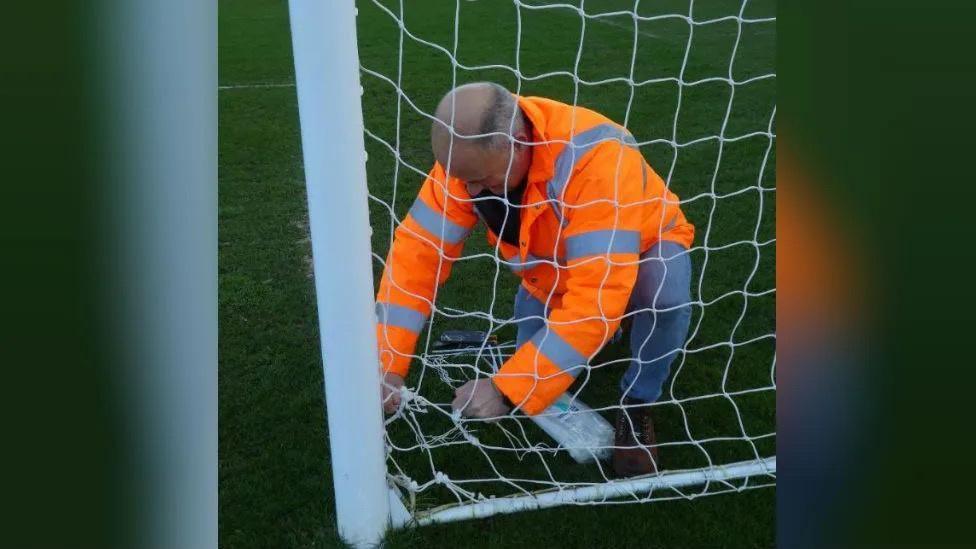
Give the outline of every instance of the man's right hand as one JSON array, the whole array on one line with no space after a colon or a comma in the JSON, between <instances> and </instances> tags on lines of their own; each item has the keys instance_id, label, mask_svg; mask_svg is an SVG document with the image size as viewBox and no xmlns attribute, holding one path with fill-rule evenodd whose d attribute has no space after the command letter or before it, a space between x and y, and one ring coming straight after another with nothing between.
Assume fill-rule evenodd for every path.
<instances>
[{"instance_id":1,"label":"man's right hand","mask_svg":"<svg viewBox=\"0 0 976 549\"><path fill-rule=\"evenodd\" d=\"M385 414L392 414L398 409L400 402L400 389L404 384L404 378L397 374L392 372L386 372L381 381L381 398L383 409Z\"/></svg>"}]
</instances>

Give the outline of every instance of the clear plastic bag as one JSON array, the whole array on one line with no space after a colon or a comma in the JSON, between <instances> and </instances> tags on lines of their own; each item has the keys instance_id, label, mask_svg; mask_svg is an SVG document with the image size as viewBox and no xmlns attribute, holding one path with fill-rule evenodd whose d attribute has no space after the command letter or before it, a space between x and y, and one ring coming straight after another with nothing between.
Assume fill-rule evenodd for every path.
<instances>
[{"instance_id":1,"label":"clear plastic bag","mask_svg":"<svg viewBox=\"0 0 976 549\"><path fill-rule=\"evenodd\" d=\"M614 440L614 427L598 413L577 398L573 399L570 394L564 393L543 412L530 418L562 447L568 450L571 457L580 464L597 460L609 460Z\"/></svg>"}]
</instances>

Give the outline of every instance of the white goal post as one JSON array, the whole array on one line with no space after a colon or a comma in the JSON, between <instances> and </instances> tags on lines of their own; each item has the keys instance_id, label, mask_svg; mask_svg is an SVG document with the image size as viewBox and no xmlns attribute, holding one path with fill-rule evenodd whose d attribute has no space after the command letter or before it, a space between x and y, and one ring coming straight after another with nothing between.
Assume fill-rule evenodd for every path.
<instances>
[{"instance_id":1,"label":"white goal post","mask_svg":"<svg viewBox=\"0 0 976 549\"><path fill-rule=\"evenodd\" d=\"M397 86L399 80L361 66L357 44L356 0L289 0L290 18L326 396L332 474L340 536L354 547L379 545L388 529L467 519L572 504L644 503L771 486L775 484L776 456L756 448L775 439L775 432L753 432L739 407L741 398L775 395L775 357L766 368L768 375L750 387L732 389L725 386L734 352L756 343L775 345L775 333L762 333L740 340L735 338L746 309L731 325L728 340L717 344L687 345L671 370L674 376L699 354L722 348L729 354L719 389L706 394L677 397L672 389L667 399L683 422L687 440L661 443L662 448L687 449L697 457L682 465L640 478L614 479L597 463L586 473L564 475L575 466L567 451L521 414L492 425L466 423L448 408L443 396L468 379L496 369L515 345L491 339L497 331L512 328L512 318L496 318L494 298L488 311L463 311L436 302L414 357L424 381L403 388L401 410L388 420L382 415L377 346L373 263L385 259L373 249L369 202L381 204L390 219L390 236L411 197L388 197L374 195L367 184L367 137L391 153L401 177L423 178L428 167L414 166L401 157L399 147L364 126L361 78L364 74L396 87L396 100L420 111ZM704 310L729 294L747 300L769 297L776 289L753 290L747 285L759 267L760 255L775 239L760 239L758 219L752 238L719 247L708 245L714 207L701 222L706 242L698 247L707 262L710 253L736 244L755 250L756 259L745 285L711 301L700 297L705 273L691 283L699 285L696 306ZM773 144L775 107L764 130L736 136L725 133L732 105L731 97L720 134L714 137L720 146L753 138L769 140L756 185L727 193L716 190L721 148L708 192L687 200L720 200L756 192L762 220L763 177ZM481 319L489 324L483 344L453 353L436 351L437 332L454 320ZM713 399L728 407L738 430L734 435L696 436L689 426L695 405ZM465 445L483 464L470 478L456 478L442 471L439 460ZM713 444L742 443L750 457L735 460L713 459ZM462 258L489 261L495 270L495 290L500 271L509 269L495 250ZM678 116L670 138L644 141L634 132L640 146L661 141L677 150L692 145L677 138ZM772 74L737 82L730 71L715 78L734 88L776 76ZM554 5L594 20L581 3ZM690 13L672 16L693 26L703 24ZM612 404L592 407L606 416L620 407ZM379 5L407 35L402 18ZM679 88L698 85L678 75L674 79ZM743 16L747 0L734 20L740 24L754 22ZM536 4L515 0L517 9L537 9ZM534 472L520 473L519 463ZM461 64L451 56L455 71Z\"/></svg>"},{"instance_id":2,"label":"white goal post","mask_svg":"<svg viewBox=\"0 0 976 549\"><path fill-rule=\"evenodd\" d=\"M378 363L372 281L363 129L353 1L291 0L290 13L314 269L328 411L331 460L339 534L353 546L377 545L390 523L390 517L379 387L379 369L363 366Z\"/></svg>"}]
</instances>

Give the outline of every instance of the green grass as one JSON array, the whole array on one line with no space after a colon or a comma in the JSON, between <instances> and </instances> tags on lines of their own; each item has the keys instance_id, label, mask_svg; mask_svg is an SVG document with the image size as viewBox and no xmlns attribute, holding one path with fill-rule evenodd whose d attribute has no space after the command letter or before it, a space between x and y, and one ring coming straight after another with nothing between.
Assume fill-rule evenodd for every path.
<instances>
[{"instance_id":1,"label":"green grass","mask_svg":"<svg viewBox=\"0 0 976 549\"><path fill-rule=\"evenodd\" d=\"M289 87L227 89L220 92L220 540L224 547L332 547L340 544L335 529L314 295L309 270L309 249L295 92ZM673 139L681 143L721 133L730 87L722 82L683 87L677 124L674 120L679 86L670 81L633 87L625 83L576 86L570 76L533 77L555 71L574 72L584 81L631 76L632 18L587 20L579 64L580 17L570 10L518 10L506 1L461 2L457 62L466 66L497 64L520 68L521 82L508 69L455 70L448 56L403 35L401 89L418 107L429 113L453 81L495 80L526 95L541 95L594 108L627 125L640 141ZM775 246L725 245L753 241L764 242L775 237L775 150L760 181L759 168L769 140L761 136L724 144L713 192L721 195L759 184L764 188L716 200L710 195L719 147L715 139L680 148L674 164L674 148L663 142L643 147L644 154L683 199L698 198L682 206L697 228L693 297L710 303L704 312L697 306L691 327L699 326L691 347L746 341L775 330L775 294L746 298L732 291L761 292L775 287ZM390 537L390 547L522 546L615 547L767 547L773 544L775 491L763 490L649 504L562 508L399 532ZM222 0L220 4L220 84L293 83L286 2L279 0ZM728 362L727 391L768 385L775 341L767 339L731 350L727 345L689 355L673 386L676 398L719 392ZM399 148L403 162L423 171L430 167L429 122L401 100L392 85L364 73L364 116L368 130ZM503 272L496 277L492 260L462 260L439 296L439 306L488 311L500 318L511 316L515 279ZM660 440L678 442L709 437L742 435L730 400L718 397L684 405L687 427L676 405L659 406L656 417ZM690 28L684 21L668 19L640 22L633 81L679 75ZM396 22L369 0L359 1L358 27L362 65L397 82L401 34ZM369 191L404 215L422 180L395 160L385 146L367 136ZM684 81L727 75L737 27L733 20L696 27L684 74ZM727 138L767 129L775 99L775 78L737 87L725 132ZM731 75L738 81L774 71L775 24L744 25ZM454 2L406 2L404 24L415 36L453 51ZM429 458L452 478L483 476L489 470L485 459L469 448L433 450ZM734 399L750 435L775 431L775 394L765 393ZM588 404L605 404L614 400L617 373L601 370L589 378L581 394ZM373 249L383 257L389 245L390 223L384 206L372 201ZM547 460L554 477L562 481L592 479L597 472L558 456ZM751 445L740 441L706 444L710 457L719 463L752 457ZM433 476L427 455L417 451L393 456L421 484ZM495 465L511 476L541 475L541 462L492 455ZM688 444L664 455L668 468L703 466L703 453ZM738 3L716 0L695 5L694 19L703 20L738 13ZM641 2L639 14L688 13L687 1ZM434 328L488 328L488 322L437 317ZM420 389L444 402L450 390L428 372ZM632 8L633 2L586 1L588 14ZM747 5L746 17L774 16L774 3L764 0ZM491 253L480 230L469 239L465 254ZM391 440L412 442L401 421L390 428ZM597 362L624 357L624 349L613 345L599 355ZM425 434L436 434L450 425L425 418ZM774 455L774 437L757 442L761 455ZM428 504L442 503L444 494L432 491L421 498ZM478 431L483 440L501 440L488 426ZM394 13L399 13L399 1L381 0Z\"/></svg>"}]
</instances>

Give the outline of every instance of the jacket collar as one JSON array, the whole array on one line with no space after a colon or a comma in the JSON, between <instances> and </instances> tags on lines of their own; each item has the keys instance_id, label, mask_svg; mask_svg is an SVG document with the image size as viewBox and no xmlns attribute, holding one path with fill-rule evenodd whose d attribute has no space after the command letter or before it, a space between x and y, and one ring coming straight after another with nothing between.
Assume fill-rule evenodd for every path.
<instances>
[{"instance_id":1,"label":"jacket collar","mask_svg":"<svg viewBox=\"0 0 976 549\"><path fill-rule=\"evenodd\" d=\"M532 145L532 157L530 166L527 176L527 182L530 185L543 187L552 178L554 169L554 156L550 146L547 128L548 122L545 113L535 103L531 97L523 97L517 96L518 104L532 125L532 141L538 144Z\"/></svg>"}]
</instances>

